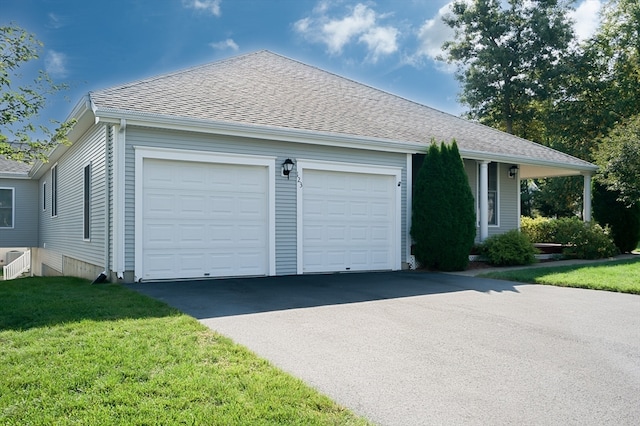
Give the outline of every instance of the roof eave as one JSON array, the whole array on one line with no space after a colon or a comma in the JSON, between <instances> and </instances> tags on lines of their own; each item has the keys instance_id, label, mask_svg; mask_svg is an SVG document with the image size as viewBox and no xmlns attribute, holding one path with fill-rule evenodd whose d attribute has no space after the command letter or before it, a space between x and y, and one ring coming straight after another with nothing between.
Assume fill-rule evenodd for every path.
<instances>
[{"instance_id":1,"label":"roof eave","mask_svg":"<svg viewBox=\"0 0 640 426\"><path fill-rule=\"evenodd\" d=\"M488 161L513 164L531 166L546 170L546 172L541 174L523 174L521 170L521 178L537 178L566 176L579 175L585 173L594 173L598 170L598 166L576 158L577 163L571 163L532 158L528 156L522 156L510 155L460 149L460 154L462 158L483 161Z\"/></svg>"},{"instance_id":2,"label":"roof eave","mask_svg":"<svg viewBox=\"0 0 640 426\"><path fill-rule=\"evenodd\" d=\"M118 124L124 119L128 126L135 126L167 129L259 139L273 140L357 149L361 149L410 154L425 152L428 144L420 142L411 142L341 134L319 132L299 129L268 126L225 121L218 121L136 112L136 111L94 107L93 112L97 121ZM463 158L542 167L551 171L544 177L557 176L578 175L582 173L594 173L599 167L576 158L576 163L571 163L532 158L527 156L518 156L460 149L460 153Z\"/></svg>"},{"instance_id":3,"label":"roof eave","mask_svg":"<svg viewBox=\"0 0 640 426\"><path fill-rule=\"evenodd\" d=\"M46 170L45 164L57 161L70 147L73 143L79 139L94 122L95 118L93 114L93 109L92 102L87 94L80 99L65 121L75 119L76 123L67 135L72 144L68 146L63 144L59 144L48 153L47 157L48 161L46 163L41 161L36 161L28 174L32 178L38 179Z\"/></svg>"},{"instance_id":4,"label":"roof eave","mask_svg":"<svg viewBox=\"0 0 640 426\"><path fill-rule=\"evenodd\" d=\"M318 132L300 129L276 127L234 122L199 119L143 113L132 111L96 108L95 113L98 120L111 123L119 123L122 119L126 120L127 126L136 126L208 133L221 135L273 140L320 145L410 154L422 151L426 148L423 143L403 142L379 138L364 137L340 134Z\"/></svg>"}]
</instances>

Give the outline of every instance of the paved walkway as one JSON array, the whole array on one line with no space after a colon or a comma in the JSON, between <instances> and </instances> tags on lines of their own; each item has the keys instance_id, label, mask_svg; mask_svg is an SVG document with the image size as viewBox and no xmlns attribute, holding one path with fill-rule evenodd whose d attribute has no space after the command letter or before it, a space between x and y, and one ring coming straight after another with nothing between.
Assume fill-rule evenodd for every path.
<instances>
[{"instance_id":1,"label":"paved walkway","mask_svg":"<svg viewBox=\"0 0 640 426\"><path fill-rule=\"evenodd\" d=\"M331 397L339 403L381 425L640 425L640 296L588 290L531 285L454 275L419 272L392 273L317 275L163 283L134 284L129 287L166 302L199 319L203 324L229 337Z\"/></svg>"},{"instance_id":2,"label":"paved walkway","mask_svg":"<svg viewBox=\"0 0 640 426\"><path fill-rule=\"evenodd\" d=\"M618 260L633 259L640 259L640 253L635 252L631 254L618 255L612 258L591 260L574 259L553 261L546 261L524 266L504 267L494 267L474 269L470 269L465 271L451 272L451 274L466 276L477 276L484 273L533 268L539 268L572 265L586 265L602 263Z\"/></svg>"}]
</instances>

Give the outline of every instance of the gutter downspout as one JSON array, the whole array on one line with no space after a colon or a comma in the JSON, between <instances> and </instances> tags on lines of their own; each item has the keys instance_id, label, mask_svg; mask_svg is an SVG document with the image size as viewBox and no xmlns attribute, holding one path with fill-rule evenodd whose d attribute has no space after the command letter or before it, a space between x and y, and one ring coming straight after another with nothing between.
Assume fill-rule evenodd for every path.
<instances>
[{"instance_id":1,"label":"gutter downspout","mask_svg":"<svg viewBox=\"0 0 640 426\"><path fill-rule=\"evenodd\" d=\"M124 279L125 247L124 235L125 231L124 227L125 221L124 217L125 205L125 188L124 184L125 164L126 128L127 124L125 119L121 119L119 125L114 125L113 165L113 190L114 194L113 199L113 262L117 279Z\"/></svg>"},{"instance_id":2,"label":"gutter downspout","mask_svg":"<svg viewBox=\"0 0 640 426\"><path fill-rule=\"evenodd\" d=\"M106 143L105 146L105 161L106 165L105 170L106 175L105 214L105 275L110 275L111 267L110 257L111 237L111 230L112 226L111 221L111 205L113 182L112 172L113 150L113 130L111 125L107 124L105 126Z\"/></svg>"}]
</instances>

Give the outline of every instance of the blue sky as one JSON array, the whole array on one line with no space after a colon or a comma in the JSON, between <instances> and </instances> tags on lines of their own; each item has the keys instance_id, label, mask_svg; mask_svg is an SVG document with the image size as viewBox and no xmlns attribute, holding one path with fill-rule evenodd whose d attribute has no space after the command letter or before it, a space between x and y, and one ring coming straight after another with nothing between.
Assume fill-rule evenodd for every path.
<instances>
[{"instance_id":1,"label":"blue sky","mask_svg":"<svg viewBox=\"0 0 640 426\"><path fill-rule=\"evenodd\" d=\"M458 115L465 110L457 101L459 87L451 68L434 59L443 41L453 35L439 19L447 9L449 0L113 0L107 2L87 0L0 0L0 25L14 23L34 33L45 45L41 58L23 69L25 75L44 67L57 82L67 82L72 88L54 99L41 117L64 120L81 97L88 92L245 53L266 49L441 110ZM577 34L585 39L597 26L601 0L576 0L574 17Z\"/></svg>"}]
</instances>

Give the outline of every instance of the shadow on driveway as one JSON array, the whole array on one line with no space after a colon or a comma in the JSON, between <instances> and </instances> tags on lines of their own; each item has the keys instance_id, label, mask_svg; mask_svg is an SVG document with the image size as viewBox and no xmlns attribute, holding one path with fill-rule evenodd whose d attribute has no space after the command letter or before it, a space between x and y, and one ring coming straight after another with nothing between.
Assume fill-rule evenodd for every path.
<instances>
[{"instance_id":1,"label":"shadow on driveway","mask_svg":"<svg viewBox=\"0 0 640 426\"><path fill-rule=\"evenodd\" d=\"M127 285L131 289L162 301L198 319L211 318L331 305L336 305L417 296L465 291L491 292L518 292L515 283L445 274L413 271L395 272L323 274L312 275L179 281L149 282Z\"/></svg>"}]
</instances>

